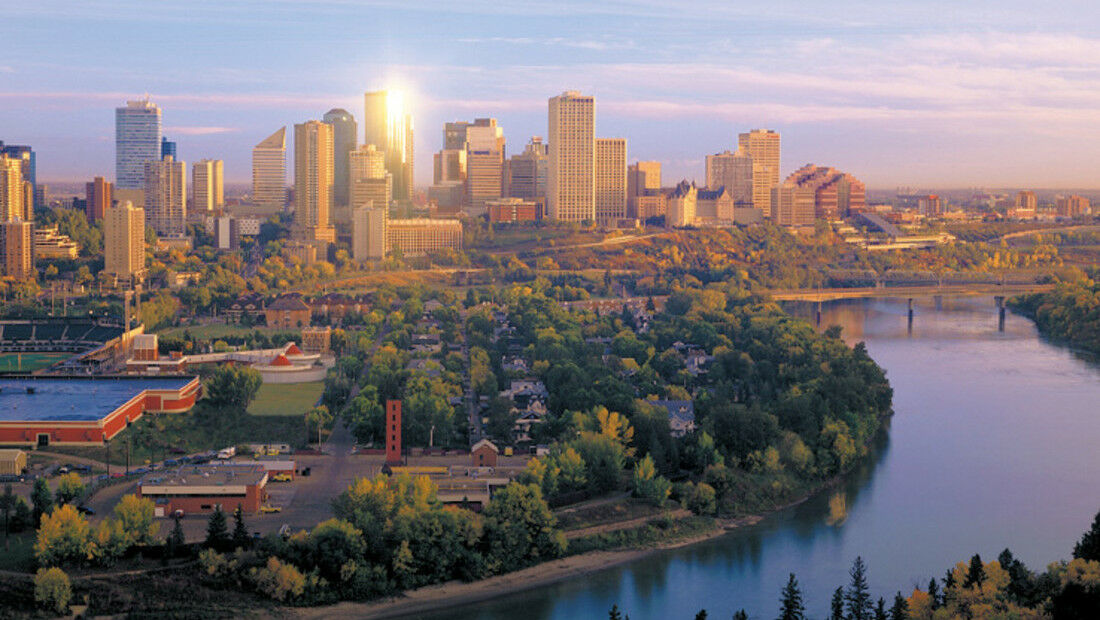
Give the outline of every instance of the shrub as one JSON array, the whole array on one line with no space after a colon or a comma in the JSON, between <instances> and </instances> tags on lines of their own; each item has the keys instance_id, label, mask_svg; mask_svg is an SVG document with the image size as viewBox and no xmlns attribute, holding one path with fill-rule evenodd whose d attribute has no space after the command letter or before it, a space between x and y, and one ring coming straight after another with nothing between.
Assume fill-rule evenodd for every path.
<instances>
[{"instance_id":1,"label":"shrub","mask_svg":"<svg viewBox=\"0 0 1100 620\"><path fill-rule=\"evenodd\" d=\"M35 600L38 604L54 613L62 615L67 613L69 604L72 597L72 587L71 582L67 574L58 567L39 569L34 578L34 592Z\"/></svg>"}]
</instances>

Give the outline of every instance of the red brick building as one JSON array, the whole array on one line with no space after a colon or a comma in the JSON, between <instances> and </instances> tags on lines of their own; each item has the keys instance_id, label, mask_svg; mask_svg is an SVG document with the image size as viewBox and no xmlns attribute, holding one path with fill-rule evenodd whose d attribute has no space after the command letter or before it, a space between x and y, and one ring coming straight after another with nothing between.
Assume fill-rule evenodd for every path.
<instances>
[{"instance_id":1,"label":"red brick building","mask_svg":"<svg viewBox=\"0 0 1100 620\"><path fill-rule=\"evenodd\" d=\"M184 466L174 471L157 472L146 476L138 485L138 497L151 499L154 503L154 515L158 517L169 517L179 511L184 515L195 514L207 514L215 511L218 506L227 513L235 510L239 504L245 513L258 513L266 498L266 487L269 475L261 464L245 465Z\"/></svg>"},{"instance_id":2,"label":"red brick building","mask_svg":"<svg viewBox=\"0 0 1100 620\"><path fill-rule=\"evenodd\" d=\"M474 444L471 450L471 465L478 467L495 467L497 464L497 458L499 454L499 449L490 440L483 439Z\"/></svg>"},{"instance_id":3,"label":"red brick building","mask_svg":"<svg viewBox=\"0 0 1100 620\"><path fill-rule=\"evenodd\" d=\"M386 464L399 464L402 462L401 451L401 400L386 400L385 432L386 436Z\"/></svg>"},{"instance_id":4,"label":"red brick building","mask_svg":"<svg viewBox=\"0 0 1100 620\"><path fill-rule=\"evenodd\" d=\"M312 309L299 295L286 295L276 299L264 309L267 325L283 329L297 329L311 325Z\"/></svg>"}]
</instances>

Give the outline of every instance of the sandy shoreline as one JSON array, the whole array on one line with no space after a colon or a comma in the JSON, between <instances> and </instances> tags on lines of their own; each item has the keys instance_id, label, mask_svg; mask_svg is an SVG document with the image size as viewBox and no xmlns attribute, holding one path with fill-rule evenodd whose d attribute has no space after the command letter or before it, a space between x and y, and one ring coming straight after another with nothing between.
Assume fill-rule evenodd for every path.
<instances>
[{"instance_id":1,"label":"sandy shoreline","mask_svg":"<svg viewBox=\"0 0 1100 620\"><path fill-rule=\"evenodd\" d=\"M294 617L315 619L328 618L391 618L436 611L448 607L475 603L568 579L580 577L638 559L657 551L682 547L712 539L725 534L731 529L756 523L761 519L755 516L729 521L717 521L718 527L705 534L648 548L611 551L596 551L542 563L525 569L469 583L456 581L419 588L405 593L401 596L370 603L356 603L346 602L324 607L289 610Z\"/></svg>"}]
</instances>

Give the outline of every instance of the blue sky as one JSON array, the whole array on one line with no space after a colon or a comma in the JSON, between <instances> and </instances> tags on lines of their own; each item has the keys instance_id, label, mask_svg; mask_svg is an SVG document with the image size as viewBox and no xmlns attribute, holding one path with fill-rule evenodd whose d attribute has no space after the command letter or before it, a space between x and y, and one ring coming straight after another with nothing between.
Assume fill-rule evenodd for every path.
<instances>
[{"instance_id":1,"label":"blue sky","mask_svg":"<svg viewBox=\"0 0 1100 620\"><path fill-rule=\"evenodd\" d=\"M527 1L191 0L169 3L150 0L5 2L0 12L0 140L33 144L39 153L39 179L58 181L113 174L113 107L148 92L163 109L166 134L178 142L181 159L223 158L228 181L248 180L250 147L278 127L317 118L334 106L362 116L362 91L395 84L409 93L415 113L418 185L430 183L431 153L440 148L443 121L494 115L504 128L510 153L519 152L529 136L546 134L546 99L569 88L593 94L597 101L597 135L628 138L629 158L662 160L666 185L682 177L703 179L703 155L735 147L737 132L764 126L782 132L784 175L807 162L835 166L863 178L872 187L1100 187L1096 172L1100 152L1100 6L1073 0L1042 7L1037 2L699 1Z\"/></svg>"}]
</instances>

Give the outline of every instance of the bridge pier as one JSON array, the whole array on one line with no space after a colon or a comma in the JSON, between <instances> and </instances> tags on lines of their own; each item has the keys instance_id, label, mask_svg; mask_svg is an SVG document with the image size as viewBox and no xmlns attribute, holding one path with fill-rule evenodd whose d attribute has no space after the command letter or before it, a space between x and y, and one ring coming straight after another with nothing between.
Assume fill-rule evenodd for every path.
<instances>
[{"instance_id":1,"label":"bridge pier","mask_svg":"<svg viewBox=\"0 0 1100 620\"><path fill-rule=\"evenodd\" d=\"M814 308L815 324L820 327L822 320L822 302L815 302Z\"/></svg>"},{"instance_id":2,"label":"bridge pier","mask_svg":"<svg viewBox=\"0 0 1100 620\"><path fill-rule=\"evenodd\" d=\"M911 336L912 333L914 317L914 300L911 296L908 300L908 317L907 326L908 332Z\"/></svg>"},{"instance_id":3,"label":"bridge pier","mask_svg":"<svg viewBox=\"0 0 1100 620\"><path fill-rule=\"evenodd\" d=\"M1004 332L1006 316L1005 297L999 295L994 297L994 299L998 309L998 332Z\"/></svg>"}]
</instances>

